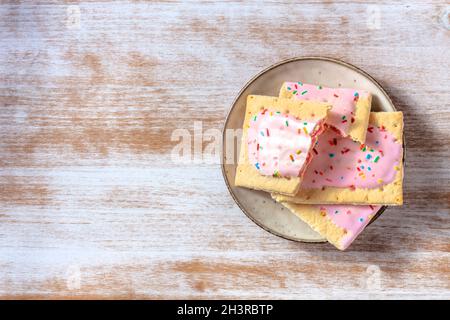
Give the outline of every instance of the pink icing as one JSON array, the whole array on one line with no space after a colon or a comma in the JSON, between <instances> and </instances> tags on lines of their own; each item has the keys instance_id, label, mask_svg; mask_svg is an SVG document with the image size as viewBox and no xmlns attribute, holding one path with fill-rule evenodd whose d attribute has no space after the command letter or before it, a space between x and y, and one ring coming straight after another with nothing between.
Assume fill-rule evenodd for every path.
<instances>
[{"instance_id":1,"label":"pink icing","mask_svg":"<svg viewBox=\"0 0 450 320\"><path fill-rule=\"evenodd\" d=\"M326 212L327 217L336 225L346 230L346 235L341 240L342 249L346 249L364 229L370 221L373 216L380 208L380 206L365 206L343 205L321 205L323 206L318 206L322 212Z\"/></svg>"},{"instance_id":2,"label":"pink icing","mask_svg":"<svg viewBox=\"0 0 450 320\"><path fill-rule=\"evenodd\" d=\"M310 100L322 102L327 102L331 104L332 108L328 114L327 123L340 131L341 135L347 136L350 126L350 124L354 122L354 113L356 104L359 98L369 96L367 91L344 88L329 88L310 84L306 84L299 82L287 82L286 84L287 90L293 93L297 99L304 100Z\"/></svg>"},{"instance_id":3,"label":"pink icing","mask_svg":"<svg viewBox=\"0 0 450 320\"><path fill-rule=\"evenodd\" d=\"M342 187L375 188L393 181L399 168L398 166L402 158L402 142L398 141L388 132L383 127L379 128L369 124L366 140L366 143L362 145L353 141L349 138L344 138L330 128L320 135L318 140L313 150L317 153L305 172L301 187L307 189L321 188L325 186L336 187Z\"/></svg>"},{"instance_id":4,"label":"pink icing","mask_svg":"<svg viewBox=\"0 0 450 320\"><path fill-rule=\"evenodd\" d=\"M274 112L266 109L251 117L249 126L247 140L248 146L248 156L249 160L256 168L263 175L294 177L300 176L309 160L309 154L312 144L316 141L315 137L322 127L321 122L308 121L300 120L290 115Z\"/></svg>"}]
</instances>

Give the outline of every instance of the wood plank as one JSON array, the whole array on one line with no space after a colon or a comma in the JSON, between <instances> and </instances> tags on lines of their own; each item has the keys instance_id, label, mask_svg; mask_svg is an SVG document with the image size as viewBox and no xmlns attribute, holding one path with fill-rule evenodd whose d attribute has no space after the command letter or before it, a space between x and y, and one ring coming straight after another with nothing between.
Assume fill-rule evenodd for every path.
<instances>
[{"instance_id":1,"label":"wood plank","mask_svg":"<svg viewBox=\"0 0 450 320\"><path fill-rule=\"evenodd\" d=\"M361 1L312 1L298 5L280 1L216 2L142 2L82 1L78 4L47 1L40 3L4 1L0 4L0 298L425 298L450 298L449 263L450 171L448 161L450 154L449 28L443 1L400 2L394 5L386 0L370 6ZM258 228L244 216L228 194L218 164L192 163L182 166L171 162L170 152L177 142L170 139L174 128L186 128L193 134L194 121L201 121L203 129L221 129L228 108L243 84L260 70L280 60L303 55L323 55L343 59L364 69L384 85L398 109L404 112L407 153L404 207L391 208L359 237L345 254L326 244L301 244L279 239ZM372 10L380 12L379 29L370 24Z\"/></svg>"}]
</instances>

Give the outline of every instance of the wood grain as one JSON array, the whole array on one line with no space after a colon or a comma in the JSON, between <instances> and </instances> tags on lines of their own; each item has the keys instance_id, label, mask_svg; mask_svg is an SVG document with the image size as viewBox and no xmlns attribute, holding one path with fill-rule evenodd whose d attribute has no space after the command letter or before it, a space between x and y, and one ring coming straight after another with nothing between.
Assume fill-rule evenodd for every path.
<instances>
[{"instance_id":1,"label":"wood grain","mask_svg":"<svg viewBox=\"0 0 450 320\"><path fill-rule=\"evenodd\" d=\"M309 1L300 5L271 0L263 5L259 1L215 3L209 2L70 1L66 2L1 1L0 14L0 296L4 298L280 298L450 298L450 238L449 227L450 199L450 90L450 39L448 5L441 1L429 1L367 4L361 1ZM282 59L305 55L323 55L343 59L364 69L384 85L399 110L404 111L407 158L404 207L390 209L361 235L345 254L326 244L301 244L279 239L258 228L243 215L228 194L218 164L192 163L181 166L171 162L171 133L176 127L192 130L194 121L202 121L203 129L221 129L228 107L243 84L263 68ZM368 10L380 11L379 29L368 23Z\"/></svg>"}]
</instances>

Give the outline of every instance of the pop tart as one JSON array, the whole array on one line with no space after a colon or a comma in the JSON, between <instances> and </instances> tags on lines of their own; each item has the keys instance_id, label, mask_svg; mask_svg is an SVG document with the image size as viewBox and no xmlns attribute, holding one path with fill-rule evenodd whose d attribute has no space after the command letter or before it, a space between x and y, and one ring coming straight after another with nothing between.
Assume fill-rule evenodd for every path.
<instances>
[{"instance_id":1,"label":"pop tart","mask_svg":"<svg viewBox=\"0 0 450 320\"><path fill-rule=\"evenodd\" d=\"M314 161L310 163L304 175L300 189L295 196L288 196L277 194L272 195L278 201L305 204L349 204L360 205L365 204L376 205L403 205L403 116L401 112L371 112L366 142L361 144L341 136L331 128L327 129L319 138L313 149L314 155Z\"/></svg>"},{"instance_id":2,"label":"pop tart","mask_svg":"<svg viewBox=\"0 0 450 320\"><path fill-rule=\"evenodd\" d=\"M361 143L365 143L366 131L368 124L372 97L370 92L364 90L345 88L330 88L299 82L285 82L280 89L279 98L294 98L303 101L314 101L328 103L332 105L326 124L333 127L344 137L349 137L353 140Z\"/></svg>"},{"instance_id":3,"label":"pop tart","mask_svg":"<svg viewBox=\"0 0 450 320\"><path fill-rule=\"evenodd\" d=\"M317 140L317 136L324 130L324 124L328 111L331 107L330 104L273 97L253 95L248 95L247 101L239 159L235 179L235 185L249 188L293 196L297 193L302 177L311 158L311 151Z\"/></svg>"},{"instance_id":4,"label":"pop tart","mask_svg":"<svg viewBox=\"0 0 450 320\"><path fill-rule=\"evenodd\" d=\"M288 202L281 202L284 206L306 223L314 230L324 237L339 250L345 250L358 236L365 228L381 207L369 205L358 206L350 205L314 205L296 204Z\"/></svg>"}]
</instances>

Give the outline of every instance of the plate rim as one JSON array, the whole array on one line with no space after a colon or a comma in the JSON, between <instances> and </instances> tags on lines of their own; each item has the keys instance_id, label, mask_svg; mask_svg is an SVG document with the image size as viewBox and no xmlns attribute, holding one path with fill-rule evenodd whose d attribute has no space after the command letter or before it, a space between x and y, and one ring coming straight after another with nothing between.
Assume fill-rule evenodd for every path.
<instances>
[{"instance_id":1,"label":"plate rim","mask_svg":"<svg viewBox=\"0 0 450 320\"><path fill-rule=\"evenodd\" d=\"M329 242L325 239L314 240L306 239L300 239L284 235L261 224L260 222L253 218L241 204L234 193L227 178L226 173L224 157L225 136L225 132L230 115L242 94L254 81L267 72L284 64L296 61L313 60L317 60L331 62L345 66L361 74L366 77L375 84L378 89L382 92L395 112L397 110L393 102L387 92L375 78L360 68L354 65L336 58L325 56L300 56L282 60L267 67L262 70L249 79L242 87L233 100L228 110L222 129L222 143L220 160L221 162L221 172L228 191L236 204L240 209L251 221L264 230L274 235L287 240L302 243L324 243ZM383 205L377 212L366 227L373 223L388 207L387 205ZM406 166L405 159L405 140L403 136L403 166Z\"/></svg>"}]
</instances>

